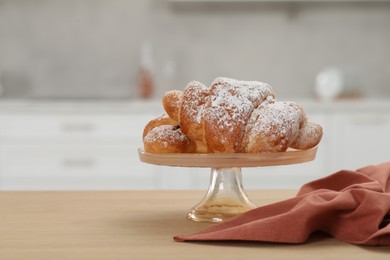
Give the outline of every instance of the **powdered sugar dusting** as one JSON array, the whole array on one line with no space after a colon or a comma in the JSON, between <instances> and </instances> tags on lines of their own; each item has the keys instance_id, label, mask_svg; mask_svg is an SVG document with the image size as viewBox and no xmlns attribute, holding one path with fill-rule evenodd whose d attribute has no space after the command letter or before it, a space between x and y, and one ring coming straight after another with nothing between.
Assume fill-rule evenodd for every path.
<instances>
[{"instance_id":1,"label":"powdered sugar dusting","mask_svg":"<svg viewBox=\"0 0 390 260\"><path fill-rule=\"evenodd\" d=\"M256 141L259 136L265 136L269 138L270 146L275 146L276 151L285 150L294 140L298 134L300 124L304 117L303 111L300 106L293 102L279 102L269 99L265 100L258 108L253 111L252 115L247 127L247 131L251 131L249 138L249 143L256 143Z\"/></svg>"},{"instance_id":2,"label":"powdered sugar dusting","mask_svg":"<svg viewBox=\"0 0 390 260\"><path fill-rule=\"evenodd\" d=\"M214 80L211 86L211 91L210 108L217 107L223 108L223 110L214 109L218 112L211 117L212 120L216 120L217 124L223 129L231 133L237 132L237 128L243 130L254 108L255 108L269 96L274 98L274 94L271 86L266 83L255 81L241 81L233 79L220 77ZM237 142L241 142L241 140L234 140Z\"/></svg>"},{"instance_id":3,"label":"powdered sugar dusting","mask_svg":"<svg viewBox=\"0 0 390 260\"><path fill-rule=\"evenodd\" d=\"M205 85L201 83L196 81L193 81L188 84L184 93L185 93L186 97L186 101L182 104L184 108L189 114L189 116L193 119L195 123L200 124L202 120L202 116L204 108L206 102L202 102L205 101L201 99L204 95L209 93L208 89Z\"/></svg>"},{"instance_id":4,"label":"powdered sugar dusting","mask_svg":"<svg viewBox=\"0 0 390 260\"><path fill-rule=\"evenodd\" d=\"M220 77L214 80L211 87L211 106L222 106L228 109L235 110L246 109L256 107L269 95L274 96L271 86L266 83L259 82L255 81L241 81L233 79ZM240 108L243 106L245 108Z\"/></svg>"},{"instance_id":5,"label":"powdered sugar dusting","mask_svg":"<svg viewBox=\"0 0 390 260\"><path fill-rule=\"evenodd\" d=\"M322 127L319 125L315 123L311 122L306 122L300 129L297 137L291 145L292 148L299 149L308 149L313 147L317 145L321 139L322 137Z\"/></svg>"},{"instance_id":6,"label":"powdered sugar dusting","mask_svg":"<svg viewBox=\"0 0 390 260\"><path fill-rule=\"evenodd\" d=\"M180 129L174 126L170 125L162 125L157 127L152 130L145 136L144 141L146 143L159 143L163 144L163 147L167 148L171 143L179 141L180 142L185 142L189 139L180 131Z\"/></svg>"}]
</instances>

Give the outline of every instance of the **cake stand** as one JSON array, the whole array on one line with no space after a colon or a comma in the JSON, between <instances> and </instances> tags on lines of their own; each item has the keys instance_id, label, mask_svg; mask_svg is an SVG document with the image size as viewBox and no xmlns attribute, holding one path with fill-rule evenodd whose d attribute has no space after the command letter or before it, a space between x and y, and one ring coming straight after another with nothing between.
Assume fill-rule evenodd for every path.
<instances>
[{"instance_id":1,"label":"cake stand","mask_svg":"<svg viewBox=\"0 0 390 260\"><path fill-rule=\"evenodd\" d=\"M138 150L140 161L151 164L178 167L194 167L211 168L210 184L207 192L203 199L191 209L187 216L190 220L202 222L212 222L217 223L254 208L256 207L254 203L248 197L243 187L241 167L251 167L285 165L302 163L314 160L317 151L317 147L306 150L289 150L285 152L273 153L245 153L211 154L174 153L160 154L146 152L142 149Z\"/></svg>"}]
</instances>

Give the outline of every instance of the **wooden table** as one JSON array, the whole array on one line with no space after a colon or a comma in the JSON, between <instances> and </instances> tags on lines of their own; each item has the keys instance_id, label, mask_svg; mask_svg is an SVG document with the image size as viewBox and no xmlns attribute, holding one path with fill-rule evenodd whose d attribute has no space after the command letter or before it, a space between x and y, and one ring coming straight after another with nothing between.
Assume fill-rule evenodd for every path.
<instances>
[{"instance_id":1,"label":"wooden table","mask_svg":"<svg viewBox=\"0 0 390 260\"><path fill-rule=\"evenodd\" d=\"M174 234L195 232L213 224L197 223L185 219L188 210L201 199L205 191L86 191L76 192L54 191L50 192L0 192L0 259L10 260L15 259L178 259L352 259L390 259L390 247L364 247L347 244L324 235L313 236L306 244L299 245L233 242L223 243L192 243L174 242L172 238ZM259 205L268 204L294 196L295 191L270 191L248 191L249 196Z\"/></svg>"}]
</instances>

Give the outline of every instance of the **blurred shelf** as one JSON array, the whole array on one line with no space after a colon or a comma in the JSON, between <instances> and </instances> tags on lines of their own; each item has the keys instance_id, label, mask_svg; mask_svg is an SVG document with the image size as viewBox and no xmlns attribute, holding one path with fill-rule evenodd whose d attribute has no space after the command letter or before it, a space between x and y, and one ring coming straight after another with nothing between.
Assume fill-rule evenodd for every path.
<instances>
[{"instance_id":1,"label":"blurred shelf","mask_svg":"<svg viewBox=\"0 0 390 260\"><path fill-rule=\"evenodd\" d=\"M161 114L163 110L163 107L160 99L154 99L142 100L138 99L126 100L85 100L63 99L61 100L57 99L53 100L49 99L0 99L0 114L4 112L9 113L20 113L27 114L44 112L45 113L92 113L127 114L131 113L148 114Z\"/></svg>"},{"instance_id":2,"label":"blurred shelf","mask_svg":"<svg viewBox=\"0 0 390 260\"><path fill-rule=\"evenodd\" d=\"M10 100L0 99L0 114L5 113L15 113L30 114L43 112L47 114L54 113L84 113L111 114L127 114L131 113L160 115L164 110L160 99L138 100L117 101L103 100L98 101L86 100L82 101L78 100L46 100L16 99ZM390 98L367 98L345 99L340 99L329 101L322 101L317 99L309 98L299 99L285 97L278 100L290 100L300 104L309 112L323 112L328 113L341 112L354 113L367 112L390 113Z\"/></svg>"},{"instance_id":3,"label":"blurred shelf","mask_svg":"<svg viewBox=\"0 0 390 260\"><path fill-rule=\"evenodd\" d=\"M185 3L192 4L230 4L228 3L237 4L252 4L256 3L263 4L261 3L268 4L293 3L390 3L390 0L168 0L169 3L176 4L187 4Z\"/></svg>"}]
</instances>

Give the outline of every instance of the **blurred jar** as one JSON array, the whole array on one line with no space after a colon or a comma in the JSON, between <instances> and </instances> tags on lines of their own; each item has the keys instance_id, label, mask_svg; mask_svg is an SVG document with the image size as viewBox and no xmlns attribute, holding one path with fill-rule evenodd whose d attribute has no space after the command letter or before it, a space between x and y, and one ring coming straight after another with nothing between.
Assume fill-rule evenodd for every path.
<instances>
[{"instance_id":1,"label":"blurred jar","mask_svg":"<svg viewBox=\"0 0 390 260\"><path fill-rule=\"evenodd\" d=\"M139 93L141 98L146 99L150 98L153 96L155 88L154 83L154 79L153 75L154 70L153 51L151 44L147 43L142 46L141 51L140 60L139 77L138 81L139 85Z\"/></svg>"},{"instance_id":2,"label":"blurred jar","mask_svg":"<svg viewBox=\"0 0 390 260\"><path fill-rule=\"evenodd\" d=\"M342 98L354 98L362 96L362 83L359 74L355 71L351 69L342 68L338 67L329 67L324 69L318 73L315 79L315 84L314 89L316 96L322 100L328 101L337 99Z\"/></svg>"},{"instance_id":3,"label":"blurred jar","mask_svg":"<svg viewBox=\"0 0 390 260\"><path fill-rule=\"evenodd\" d=\"M4 92L3 81L2 73L0 71L0 98L2 96Z\"/></svg>"}]
</instances>

